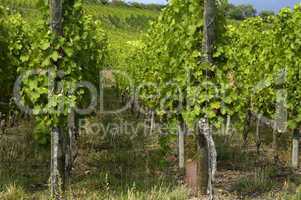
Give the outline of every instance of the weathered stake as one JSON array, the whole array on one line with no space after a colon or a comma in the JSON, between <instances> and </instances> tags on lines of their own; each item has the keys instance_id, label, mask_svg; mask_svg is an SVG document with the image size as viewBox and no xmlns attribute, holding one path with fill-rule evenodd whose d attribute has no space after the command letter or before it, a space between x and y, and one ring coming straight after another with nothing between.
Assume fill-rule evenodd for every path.
<instances>
[{"instance_id":1,"label":"weathered stake","mask_svg":"<svg viewBox=\"0 0 301 200\"><path fill-rule=\"evenodd\" d=\"M66 143L65 160L65 174L66 186L68 186L70 185L71 173L74 161L76 157L76 136L77 132L75 116L75 112L73 111L69 114L68 119L68 135Z\"/></svg>"},{"instance_id":2,"label":"weathered stake","mask_svg":"<svg viewBox=\"0 0 301 200\"><path fill-rule=\"evenodd\" d=\"M201 190L204 194L204 188L209 200L213 200L213 187L214 177L216 169L216 151L209 122L206 116L198 121L198 134L200 157L199 161L200 171L200 175L199 180ZM203 43L204 61L210 65L214 65L213 56L214 46L216 38L216 33L215 35L216 27L216 0L204 0L204 38ZM206 76L209 80L215 74L210 74L210 71L206 70Z\"/></svg>"},{"instance_id":3,"label":"weathered stake","mask_svg":"<svg viewBox=\"0 0 301 200\"><path fill-rule=\"evenodd\" d=\"M59 168L59 139L60 135L59 128L55 127L54 127L51 132L51 175L50 179L51 197L57 200L61 199L61 191L60 186L61 182Z\"/></svg>"},{"instance_id":4,"label":"weathered stake","mask_svg":"<svg viewBox=\"0 0 301 200\"><path fill-rule=\"evenodd\" d=\"M215 31L216 15L216 1L214 0L204 0L204 25L205 23L204 30L204 37L203 46L205 61L211 64L213 64L213 55L214 45L216 37Z\"/></svg>"},{"instance_id":5,"label":"weathered stake","mask_svg":"<svg viewBox=\"0 0 301 200\"><path fill-rule=\"evenodd\" d=\"M260 126L261 116L263 115L259 114L257 119L256 128L255 139L256 137L256 149L258 156L260 153L261 140L260 137Z\"/></svg>"},{"instance_id":6,"label":"weathered stake","mask_svg":"<svg viewBox=\"0 0 301 200\"><path fill-rule=\"evenodd\" d=\"M217 154L215 144L212 135L212 130L207 119L203 118L198 122L199 138L199 148L201 152L201 153L205 153L205 155L201 155L200 163L200 169L202 169L203 170L200 178L201 184L206 182L206 187L205 187L201 185L201 189L204 191L205 190L209 200L213 200L213 186L215 175L217 168ZM208 173L203 173L206 172Z\"/></svg>"},{"instance_id":7,"label":"weathered stake","mask_svg":"<svg viewBox=\"0 0 301 200\"><path fill-rule=\"evenodd\" d=\"M51 175L50 179L51 183L51 197L56 200L60 200L63 198L61 197L64 181L62 177L64 177L64 164L65 160L63 160L63 154L64 156L62 145L64 142L62 133L59 127L57 126L56 126L52 128L51 135ZM57 36L62 35L62 28L63 30L62 23L62 16L63 10L62 5L62 0L51 0L49 1L50 11L50 27L51 29ZM59 68L59 64L58 63L54 63L57 68Z\"/></svg>"},{"instance_id":8,"label":"weathered stake","mask_svg":"<svg viewBox=\"0 0 301 200\"><path fill-rule=\"evenodd\" d=\"M292 153L292 167L296 169L298 168L299 164L299 140L300 136L299 133L299 129L295 129L293 135Z\"/></svg>"},{"instance_id":9,"label":"weathered stake","mask_svg":"<svg viewBox=\"0 0 301 200\"><path fill-rule=\"evenodd\" d=\"M186 127L183 121L182 120L179 122L178 129L178 148L179 166L180 170L184 170L185 168L185 141Z\"/></svg>"}]
</instances>

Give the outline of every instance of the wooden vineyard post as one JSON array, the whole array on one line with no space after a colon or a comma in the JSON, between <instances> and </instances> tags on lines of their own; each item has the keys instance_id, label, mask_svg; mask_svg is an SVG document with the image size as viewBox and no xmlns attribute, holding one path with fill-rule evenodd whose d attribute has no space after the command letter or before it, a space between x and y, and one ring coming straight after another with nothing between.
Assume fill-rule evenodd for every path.
<instances>
[{"instance_id":1,"label":"wooden vineyard post","mask_svg":"<svg viewBox=\"0 0 301 200\"><path fill-rule=\"evenodd\" d=\"M71 173L73 165L73 163L76 157L77 152L76 145L76 137L77 133L76 120L75 111L71 111L71 112L68 117L68 138L66 142L65 161L65 171L66 175L65 177L67 186L70 185Z\"/></svg>"},{"instance_id":2,"label":"wooden vineyard post","mask_svg":"<svg viewBox=\"0 0 301 200\"><path fill-rule=\"evenodd\" d=\"M51 175L50 179L51 197L56 200L62 199L61 198L60 180L59 163L59 137L60 133L59 128L55 127L53 129L52 127L51 138Z\"/></svg>"},{"instance_id":3,"label":"wooden vineyard post","mask_svg":"<svg viewBox=\"0 0 301 200\"><path fill-rule=\"evenodd\" d=\"M211 200L213 199L213 185L216 168L216 151L209 120L208 121L207 116L200 119L197 126L198 134L199 161L199 187L202 193L208 195L208 199ZM216 18L216 0L204 0L204 36L203 42L204 62L209 65L213 65L213 55L214 45L216 38L215 30ZM208 79L212 78L213 74L209 74L209 70L206 70L206 78Z\"/></svg>"},{"instance_id":4,"label":"wooden vineyard post","mask_svg":"<svg viewBox=\"0 0 301 200\"><path fill-rule=\"evenodd\" d=\"M251 111L249 110L247 110L246 117L244 125L243 134L243 147L246 148L248 143L248 137L250 129L251 119Z\"/></svg>"},{"instance_id":5,"label":"wooden vineyard post","mask_svg":"<svg viewBox=\"0 0 301 200\"><path fill-rule=\"evenodd\" d=\"M273 122L273 143L272 141L273 157L274 161L276 164L279 160L278 149L278 133L277 126L276 122Z\"/></svg>"},{"instance_id":6,"label":"wooden vineyard post","mask_svg":"<svg viewBox=\"0 0 301 200\"><path fill-rule=\"evenodd\" d=\"M209 200L213 200L213 184L216 171L217 167L217 154L215 144L212 135L212 130L210 127L208 120L206 118L202 118L198 123L198 146L200 154L199 157L199 174L200 172L199 181L199 185L201 192L207 195Z\"/></svg>"},{"instance_id":7,"label":"wooden vineyard post","mask_svg":"<svg viewBox=\"0 0 301 200\"><path fill-rule=\"evenodd\" d=\"M293 134L292 151L292 167L295 169L297 169L299 165L299 140L300 136L299 129L295 129Z\"/></svg>"},{"instance_id":8,"label":"wooden vineyard post","mask_svg":"<svg viewBox=\"0 0 301 200\"><path fill-rule=\"evenodd\" d=\"M215 0L204 0L204 25L205 23L204 30L204 34L203 47L205 62L208 62L209 64L213 64L213 55L214 45L216 37L215 31L216 15L216 4Z\"/></svg>"},{"instance_id":9,"label":"wooden vineyard post","mask_svg":"<svg viewBox=\"0 0 301 200\"><path fill-rule=\"evenodd\" d=\"M50 176L51 197L56 200L62 200L62 191L64 188L64 172L65 168L64 166L65 160L63 159L64 155L63 146L64 140L62 130L57 126L53 126L51 133L51 169ZM62 35L62 31L63 27L62 28L63 14L63 4L62 0L49 0L50 16L50 27L53 32L57 37ZM55 61L54 65L59 69L59 63Z\"/></svg>"},{"instance_id":10,"label":"wooden vineyard post","mask_svg":"<svg viewBox=\"0 0 301 200\"><path fill-rule=\"evenodd\" d=\"M256 129L255 136L256 140L255 138L256 142L256 149L258 156L260 153L261 140L260 137L260 124L262 115L260 113L257 118Z\"/></svg>"},{"instance_id":11,"label":"wooden vineyard post","mask_svg":"<svg viewBox=\"0 0 301 200\"><path fill-rule=\"evenodd\" d=\"M179 170L180 168L181 172L184 172L185 166L185 139L186 131L187 129L185 124L183 120L184 119L180 119L179 121L178 128L178 152L179 166Z\"/></svg>"},{"instance_id":12,"label":"wooden vineyard post","mask_svg":"<svg viewBox=\"0 0 301 200\"><path fill-rule=\"evenodd\" d=\"M149 114L150 112L150 130L149 134L152 135L155 127L155 112L152 110L150 110Z\"/></svg>"}]
</instances>

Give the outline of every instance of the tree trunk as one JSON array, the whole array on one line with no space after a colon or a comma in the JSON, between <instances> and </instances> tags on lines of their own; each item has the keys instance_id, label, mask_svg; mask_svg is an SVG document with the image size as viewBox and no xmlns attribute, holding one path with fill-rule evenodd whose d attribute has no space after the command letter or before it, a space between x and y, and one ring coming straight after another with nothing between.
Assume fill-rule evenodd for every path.
<instances>
[{"instance_id":1,"label":"tree trunk","mask_svg":"<svg viewBox=\"0 0 301 200\"><path fill-rule=\"evenodd\" d=\"M213 184L216 171L217 167L217 154L214 141L212 135L212 131L209 124L207 119L203 118L198 123L198 129L199 133L198 142L198 147L201 154L200 153L199 160L199 167L201 175L199 178L199 183L201 191L208 195L208 199L213 199Z\"/></svg>"},{"instance_id":2,"label":"tree trunk","mask_svg":"<svg viewBox=\"0 0 301 200\"><path fill-rule=\"evenodd\" d=\"M205 61L211 64L213 64L213 55L214 45L216 37L215 33L216 9L216 1L214 0L204 0L204 20L205 24L204 29L204 41L203 46Z\"/></svg>"},{"instance_id":3,"label":"tree trunk","mask_svg":"<svg viewBox=\"0 0 301 200\"><path fill-rule=\"evenodd\" d=\"M62 181L60 171L60 166L59 168L60 162L60 158L61 154L60 149L60 130L58 127L54 127L52 130L51 135L51 178L50 176L51 182L51 197L55 200L60 200L61 198L61 189Z\"/></svg>"},{"instance_id":4,"label":"tree trunk","mask_svg":"<svg viewBox=\"0 0 301 200\"><path fill-rule=\"evenodd\" d=\"M201 193L202 194L207 194L208 183L209 177L208 160L208 151L206 138L204 136L201 132L202 132L199 127L198 139L198 150L199 152L197 161L198 161L197 167L198 171L198 184L199 190Z\"/></svg>"},{"instance_id":5,"label":"tree trunk","mask_svg":"<svg viewBox=\"0 0 301 200\"><path fill-rule=\"evenodd\" d=\"M299 133L299 129L295 129L293 135L292 153L292 167L296 169L298 168L299 164L299 137L300 137Z\"/></svg>"},{"instance_id":6,"label":"tree trunk","mask_svg":"<svg viewBox=\"0 0 301 200\"><path fill-rule=\"evenodd\" d=\"M51 179L50 177L51 183L51 197L56 200L58 200L62 199L61 193L64 188L64 173L65 169L64 165L65 161L63 157L64 157L63 146L62 144L64 144L63 134L58 126L52 128L51 137ZM51 27L52 30L57 36L62 35L62 28L63 30L62 23L62 15L63 11L62 0L50 0L49 3L50 7ZM55 64L57 68L59 68L59 64L57 63L53 63Z\"/></svg>"},{"instance_id":7,"label":"tree trunk","mask_svg":"<svg viewBox=\"0 0 301 200\"><path fill-rule=\"evenodd\" d=\"M53 32L57 35L62 35L62 31L63 27L62 28L63 14L63 1L61 0L50 0L50 10L51 24L51 28Z\"/></svg>"},{"instance_id":8,"label":"tree trunk","mask_svg":"<svg viewBox=\"0 0 301 200\"><path fill-rule=\"evenodd\" d=\"M200 177L199 175L200 182L199 180L200 185L199 186L202 192L208 195L209 200L213 199L213 185L214 177L216 169L216 152L215 145L213 140L209 122L206 116L198 121L198 144L200 152L199 163ZM215 34L216 12L216 0L204 0L204 34L203 45L204 59L207 64L213 65L213 53L216 36ZM208 79L213 78L209 70L206 70L206 75Z\"/></svg>"}]
</instances>

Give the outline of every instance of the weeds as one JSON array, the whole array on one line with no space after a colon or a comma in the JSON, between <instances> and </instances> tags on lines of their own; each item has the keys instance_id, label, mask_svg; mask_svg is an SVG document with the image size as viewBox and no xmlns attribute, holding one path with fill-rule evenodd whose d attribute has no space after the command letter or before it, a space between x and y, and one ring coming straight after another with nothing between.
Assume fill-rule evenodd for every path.
<instances>
[{"instance_id":1,"label":"weeds","mask_svg":"<svg viewBox=\"0 0 301 200\"><path fill-rule=\"evenodd\" d=\"M4 191L0 193L0 199L3 200L29 200L29 198L24 191L23 188L20 187L14 184L13 184L6 186Z\"/></svg>"},{"instance_id":2,"label":"weeds","mask_svg":"<svg viewBox=\"0 0 301 200\"><path fill-rule=\"evenodd\" d=\"M253 175L252 176L242 177L232 188L233 191L235 191L244 196L248 195L253 196L257 196L265 192L269 192L278 184L272 179L275 175L275 168L271 167L264 167L262 168L256 169Z\"/></svg>"},{"instance_id":3,"label":"weeds","mask_svg":"<svg viewBox=\"0 0 301 200\"><path fill-rule=\"evenodd\" d=\"M285 199L288 200L301 200L301 188L300 186L297 190L296 194L292 196L288 196L288 194Z\"/></svg>"}]
</instances>

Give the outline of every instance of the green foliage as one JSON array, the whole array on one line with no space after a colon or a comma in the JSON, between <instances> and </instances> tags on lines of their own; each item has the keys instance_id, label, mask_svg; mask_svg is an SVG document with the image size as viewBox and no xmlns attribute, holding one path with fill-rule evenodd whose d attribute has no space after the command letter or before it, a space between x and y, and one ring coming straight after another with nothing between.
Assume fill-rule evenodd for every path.
<instances>
[{"instance_id":1,"label":"green foliage","mask_svg":"<svg viewBox=\"0 0 301 200\"><path fill-rule=\"evenodd\" d=\"M125 66L120 66L120 70L126 70L130 77L134 79L134 84L141 86L139 89L139 99L141 103L151 109L155 110L157 115L170 120L174 118L179 114L182 114L186 122L191 126L193 126L194 121L200 117L207 115L213 123L219 126L222 120L219 115L220 111L224 115L232 110L228 109L221 110L222 104L221 99L229 90L227 75L224 69L209 65L202 62L203 20L202 2L195 0L184 1L174 0L163 10L162 14L157 21L153 23L151 28L143 40L131 43L133 47L128 51L131 56L125 56ZM223 11L224 5L222 2L218 7L221 14L218 17L217 31L222 37L223 29ZM210 80L208 80L203 72L208 71L217 75ZM129 90L128 83L121 79L120 83L125 90ZM215 86L220 89L216 92ZM233 101L229 98L228 103ZM236 98L228 94L232 98Z\"/></svg>"},{"instance_id":2,"label":"green foliage","mask_svg":"<svg viewBox=\"0 0 301 200\"><path fill-rule=\"evenodd\" d=\"M224 121L226 115L230 115L242 127L247 109L277 120L278 114L277 105L281 103L288 112L288 128L300 127L301 118L300 109L300 74L300 57L298 53L301 47L300 39L301 35L300 31L301 17L300 7L298 4L293 11L287 8L282 10L278 15L266 18L256 17L247 19L237 26L228 25L225 32L223 14L226 8L224 3L218 5L219 12L217 28L218 38L214 55L215 65L212 66L202 62L202 39L203 21L202 4L196 0L184 1L173 0L163 11L158 20L152 24L151 28L143 40L129 43L132 48L128 48L118 69L125 70L134 81L133 85L139 85L138 94L141 104L156 111L156 114L166 120L174 119L178 114L182 115L186 123L192 127L194 121L203 116L207 116L212 124L219 128ZM125 79L120 77L119 82L124 91L131 93L129 84ZM206 73L214 75L208 79Z\"/></svg>"},{"instance_id":3,"label":"green foliage","mask_svg":"<svg viewBox=\"0 0 301 200\"><path fill-rule=\"evenodd\" d=\"M245 4L234 6L236 5L230 4L228 5L227 6L226 15L231 19L239 20L243 20L248 18L253 17L256 15L256 9L251 5L243 5Z\"/></svg>"},{"instance_id":4,"label":"green foliage","mask_svg":"<svg viewBox=\"0 0 301 200\"><path fill-rule=\"evenodd\" d=\"M149 26L150 22L154 20L157 16L157 12L149 10L145 10L140 8L132 7L127 8L123 7L108 6L100 5L86 5L85 10L95 18L101 21L107 30L109 31L113 29L130 31L139 31L146 30Z\"/></svg>"},{"instance_id":5,"label":"green foliage","mask_svg":"<svg viewBox=\"0 0 301 200\"><path fill-rule=\"evenodd\" d=\"M295 195L290 195L292 196L286 195L285 198L282 199L289 200L300 200L301 198L301 188L300 186L297 190Z\"/></svg>"},{"instance_id":6,"label":"green foliage","mask_svg":"<svg viewBox=\"0 0 301 200\"><path fill-rule=\"evenodd\" d=\"M19 73L24 74L26 70L33 70L38 74L30 75L23 79L22 93L23 101L32 106L34 115L41 116L44 121L50 121L55 124L64 122L60 116L67 116L79 101L82 94L75 91L76 85L80 80L91 81L94 83L99 83L95 78L95 74L105 66L106 49L107 43L106 36L101 27L100 22L94 22L91 17L84 15L80 1L77 1L73 4L64 3L64 11L63 36L56 36L50 31L46 21L39 22L34 28L28 29L29 37L31 41L30 45L23 48L22 51L23 53L20 58L21 62L21 67L19 67ZM60 73L63 72L59 86L61 91L48 91L49 81L55 81ZM59 63L58 67L55 63Z\"/></svg>"},{"instance_id":7,"label":"green foliage","mask_svg":"<svg viewBox=\"0 0 301 200\"><path fill-rule=\"evenodd\" d=\"M121 7L127 7L130 5L128 3L123 0L112 0L111 5Z\"/></svg>"},{"instance_id":8,"label":"green foliage","mask_svg":"<svg viewBox=\"0 0 301 200\"><path fill-rule=\"evenodd\" d=\"M40 119L40 120L37 121L33 131L33 137L40 145L44 145L50 144L50 138L51 140L49 133L49 127L47 125L48 122Z\"/></svg>"},{"instance_id":9,"label":"green foliage","mask_svg":"<svg viewBox=\"0 0 301 200\"><path fill-rule=\"evenodd\" d=\"M147 9L151 10L160 11L166 6L158 4L151 3L153 4L146 4L135 2L131 2L130 5L131 6L136 8Z\"/></svg>"},{"instance_id":10,"label":"green foliage","mask_svg":"<svg viewBox=\"0 0 301 200\"><path fill-rule=\"evenodd\" d=\"M102 17L101 20L102 21L109 27L112 28L124 29L135 30L145 30L148 28L151 21L155 19L152 17L147 16L143 15L132 15L131 13L131 15L124 18L124 19L119 17L121 16L114 15L110 15Z\"/></svg>"},{"instance_id":11,"label":"green foliage","mask_svg":"<svg viewBox=\"0 0 301 200\"><path fill-rule=\"evenodd\" d=\"M109 4L109 0L86 0L83 2L90 4L101 4L105 5Z\"/></svg>"},{"instance_id":12,"label":"green foliage","mask_svg":"<svg viewBox=\"0 0 301 200\"><path fill-rule=\"evenodd\" d=\"M274 11L268 10L264 10L260 12L259 15L260 16L263 18L269 18L267 17L271 16L275 15Z\"/></svg>"},{"instance_id":13,"label":"green foliage","mask_svg":"<svg viewBox=\"0 0 301 200\"><path fill-rule=\"evenodd\" d=\"M33 114L37 116L39 122L35 131L35 136L42 143L47 143L45 136L45 128L39 123L43 122L48 127L53 124L64 123L69 112L74 108L76 104L82 103L85 99L85 95L82 91L76 90L76 85L80 80L89 81L98 87L99 81L95 77L99 71L107 66L107 37L100 22L92 20L91 16L85 15L82 8L81 1L76 1L72 3L68 2L64 2L64 11L63 36L58 36L49 30L48 20L49 20L47 7L42 8L44 15L44 20L37 19L36 22L30 24L23 20L20 14L12 14L7 10L0 6L0 54L1 74L0 80L2 101L11 97L14 84L18 74L22 76L21 95L21 103L28 106L33 110ZM58 83L59 91L54 87ZM59 76L60 81L57 81Z\"/></svg>"},{"instance_id":14,"label":"green foliage","mask_svg":"<svg viewBox=\"0 0 301 200\"><path fill-rule=\"evenodd\" d=\"M84 5L84 10L90 15L92 15L99 18L104 17L109 15L118 16L123 20L124 19L132 15L142 15L150 17L154 17L154 18L158 16L158 12L157 12L150 10L146 10L138 8L132 7L125 8L123 7L118 7L102 5Z\"/></svg>"},{"instance_id":15,"label":"green foliage","mask_svg":"<svg viewBox=\"0 0 301 200\"><path fill-rule=\"evenodd\" d=\"M1 95L1 100L3 101L10 102L8 101L12 96L13 86L17 76L17 68L19 64L18 58L21 56L21 49L29 43L26 37L25 28L25 23L20 15L16 14L11 14L4 8L0 6L0 63L1 67L0 72L0 83L1 87L0 91Z\"/></svg>"},{"instance_id":16,"label":"green foliage","mask_svg":"<svg viewBox=\"0 0 301 200\"><path fill-rule=\"evenodd\" d=\"M239 100L236 106L240 108L240 112L246 112L247 108L275 119L277 112L277 103L284 103L284 107L288 113L288 124L289 128L293 128L300 127L301 118L300 109L300 89L300 57L299 53L301 46L300 40L301 36L300 28L301 20L300 4L292 11L288 8L281 10L279 14L266 19L258 17L246 20L237 27L229 25L227 31L228 39L227 44L217 50L217 54L224 54L227 59L227 64L223 67L231 69L234 78L233 85L238 95Z\"/></svg>"},{"instance_id":17,"label":"green foliage","mask_svg":"<svg viewBox=\"0 0 301 200\"><path fill-rule=\"evenodd\" d=\"M147 4L136 2L126 2L122 0L115 0L111 1L107 0L85 0L84 2L88 4L92 4L96 5L98 4L103 5L107 5L113 7L124 7L125 9L134 8L143 9L147 10L160 11L166 6L159 4L152 3L148 4Z\"/></svg>"},{"instance_id":18,"label":"green foliage","mask_svg":"<svg viewBox=\"0 0 301 200\"><path fill-rule=\"evenodd\" d=\"M14 1L10 0L0 0L0 3L3 5L7 6L12 9L24 9L33 8L39 6L43 0L12 0Z\"/></svg>"},{"instance_id":19,"label":"green foliage","mask_svg":"<svg viewBox=\"0 0 301 200\"><path fill-rule=\"evenodd\" d=\"M183 186L173 187L175 186L168 186L161 184L150 188L146 188L150 191L142 191L137 189L134 185L128 188L128 190L123 192L114 192L108 193L108 191L100 191L99 189L96 191L91 191L89 187L85 187L69 190L71 191L66 192L67 200L70 200L75 198L84 199L102 199L105 197L111 200L149 200L185 200L189 198L189 191ZM45 191L34 194L29 194L23 189L19 186L12 184L5 189L5 191L0 193L1 199L6 200L27 200L34 199L45 200L49 200L49 194Z\"/></svg>"}]
</instances>

